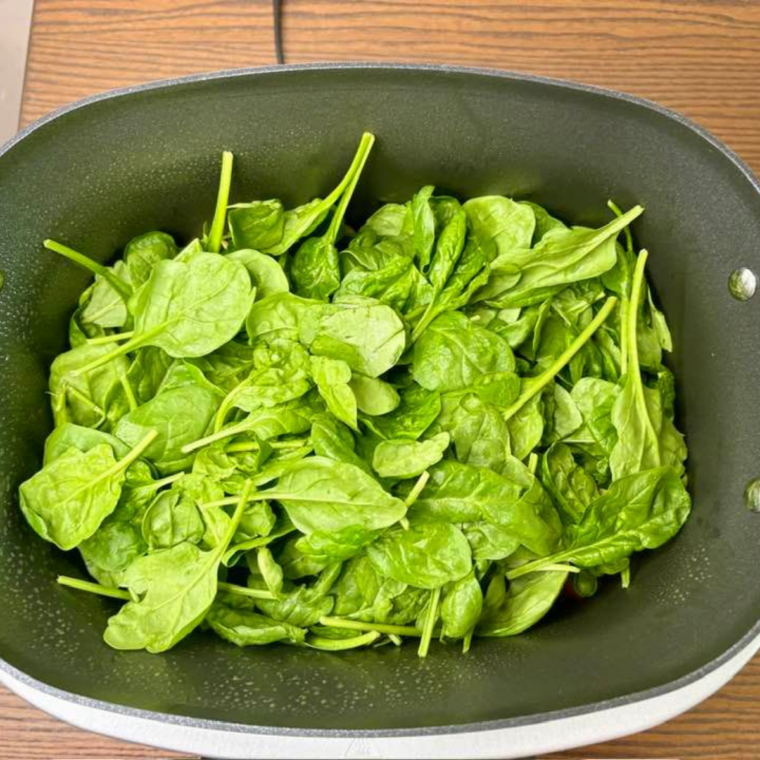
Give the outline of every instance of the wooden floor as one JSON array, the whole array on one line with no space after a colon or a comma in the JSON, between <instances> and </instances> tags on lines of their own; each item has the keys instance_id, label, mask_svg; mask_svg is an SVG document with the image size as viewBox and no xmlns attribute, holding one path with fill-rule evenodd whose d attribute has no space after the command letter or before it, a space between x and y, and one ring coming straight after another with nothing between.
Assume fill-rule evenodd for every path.
<instances>
[{"instance_id":1,"label":"wooden floor","mask_svg":"<svg viewBox=\"0 0 760 760\"><path fill-rule=\"evenodd\" d=\"M760 174L760 0L490 0L283 0L284 44L287 62L374 60L453 63L530 72L616 88L653 99L682 112L720 136ZM22 115L26 124L63 104L108 88L207 70L274 64L271 0L36 0ZM760 757L760 658L756 658L729 686L697 708L657 729L611 743L554 756L566 760L585 758L701 758L712 760L754 760ZM0 690L0 759L160 758L171 754L116 742L67 727Z\"/></svg>"}]
</instances>

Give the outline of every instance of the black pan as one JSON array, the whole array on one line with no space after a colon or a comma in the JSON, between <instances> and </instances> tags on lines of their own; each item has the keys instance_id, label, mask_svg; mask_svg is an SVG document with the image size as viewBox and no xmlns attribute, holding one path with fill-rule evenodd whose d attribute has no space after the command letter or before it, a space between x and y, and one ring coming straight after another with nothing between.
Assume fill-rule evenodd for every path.
<instances>
[{"instance_id":1,"label":"black pan","mask_svg":"<svg viewBox=\"0 0 760 760\"><path fill-rule=\"evenodd\" d=\"M0 301L0 676L26 685L26 690L120 714L192 727L293 736L419 736L532 725L640 702L702 682L733 658L746 658L760 631L760 588L756 572L760 555L760 518L743 507L743 488L760 473L760 298L741 303L729 297L727 278L739 266L760 269L760 188L746 167L716 139L673 113L638 99L576 85L498 72L400 66L320 66L222 73L139 87L94 98L38 122L0 151L0 267L6 278ZM282 647L242 650L200 632L162 656L111 651L100 639L112 602L56 587L56 573L79 574L81 562L33 536L18 511L16 486L38 468L50 421L45 378L51 359L65 347L67 320L88 277L40 245L47 236L70 243L103 261L141 231L160 227L189 240L213 208L220 151L228 148L236 155L233 201L272 196L297 204L334 186L363 129L379 138L362 182L358 207L407 198L426 182L463 197L495 193L533 200L574 223L603 224L608 197L627 207L639 201L647 212L633 227L639 243L650 249L650 275L673 331L680 426L687 435L693 515L675 541L637 562L628 592L611 583L589 603L559 608L538 627L515 639L478 641L466 657L457 648L435 645L425 662L409 647L332 654ZM624 721L599 736L631 730ZM568 734L556 747L580 740Z\"/></svg>"}]
</instances>

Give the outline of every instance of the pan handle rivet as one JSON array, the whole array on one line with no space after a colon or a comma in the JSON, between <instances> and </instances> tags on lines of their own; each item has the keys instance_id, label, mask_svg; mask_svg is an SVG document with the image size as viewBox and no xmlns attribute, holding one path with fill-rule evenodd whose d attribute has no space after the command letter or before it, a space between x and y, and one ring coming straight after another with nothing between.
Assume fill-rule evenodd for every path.
<instances>
[{"instance_id":1,"label":"pan handle rivet","mask_svg":"<svg viewBox=\"0 0 760 760\"><path fill-rule=\"evenodd\" d=\"M757 285L757 279L755 274L749 269L745 267L741 267L734 270L729 277L728 282L728 289L733 298L739 301L746 301L753 297L755 293Z\"/></svg>"},{"instance_id":2,"label":"pan handle rivet","mask_svg":"<svg viewBox=\"0 0 760 760\"><path fill-rule=\"evenodd\" d=\"M746 508L751 511L756 513L760 513L760 478L757 478L748 482L745 488L744 495L744 500Z\"/></svg>"}]
</instances>

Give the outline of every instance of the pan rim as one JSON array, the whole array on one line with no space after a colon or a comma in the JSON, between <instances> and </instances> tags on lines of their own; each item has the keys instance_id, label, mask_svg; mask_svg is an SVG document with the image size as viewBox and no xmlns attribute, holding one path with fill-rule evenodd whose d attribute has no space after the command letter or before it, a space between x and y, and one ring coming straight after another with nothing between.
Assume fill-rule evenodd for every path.
<instances>
[{"instance_id":1,"label":"pan rim","mask_svg":"<svg viewBox=\"0 0 760 760\"><path fill-rule=\"evenodd\" d=\"M587 715L615 708L635 705L695 684L748 648L760 635L760 617L746 633L719 655L698 668L675 680L644 690L570 708L471 723L391 729L312 729L246 724L228 721L193 717L138 708L88 697L56 687L32 677L0 657L0 671L37 691L73 704L130 717L200 729L272 736L327 738L369 738L414 737L483 732L534 725ZM655 113L679 124L703 139L732 163L759 196L760 182L746 163L732 150L708 130L679 113L648 99L607 88L560 79L505 70L444 64L415 64L359 61L355 62L323 62L228 69L148 82L105 91L60 107L33 122L0 147L0 159L29 136L55 120L96 103L135 94L195 83L258 75L286 75L290 72L305 71L375 70L437 72L443 74L461 74L532 83L619 100Z\"/></svg>"}]
</instances>

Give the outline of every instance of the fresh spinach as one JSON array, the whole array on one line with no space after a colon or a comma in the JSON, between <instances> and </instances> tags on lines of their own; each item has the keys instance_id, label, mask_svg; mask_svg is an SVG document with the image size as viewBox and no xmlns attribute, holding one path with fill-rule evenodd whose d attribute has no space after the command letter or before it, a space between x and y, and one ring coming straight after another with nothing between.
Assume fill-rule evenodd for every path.
<instances>
[{"instance_id":1,"label":"fresh spinach","mask_svg":"<svg viewBox=\"0 0 760 760\"><path fill-rule=\"evenodd\" d=\"M676 534L689 515L685 440L676 427L676 381L664 363L674 340L645 276L646 251L637 255L629 225L643 212L639 205L625 212L610 202L615 218L597 229L569 226L535 203L491 195L461 201L426 185L404 202L385 203L369 216L345 220L375 138L365 133L344 178L325 196L291 207L274 198L232 205L233 155L223 152L214 215L182 249L169 234L155 230L133 238L108 266L51 240L44 246L94 274L69 321L69 348L51 363L49 387L55 428L46 441L42 470L20 486L21 509L32 529L64 550L77 548L94 582L61 577L61 584L127 602L110 620L104 638L114 648L165 652L200 625L240 647L280 642L330 652L415 639L424 658L434 638L462 641L466 653L477 636L515 636L538 622L553 606L570 576L577 595L590 596L613 574L628 588L632 553L657 548Z\"/></svg>"}]
</instances>

